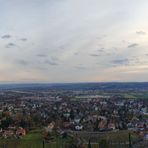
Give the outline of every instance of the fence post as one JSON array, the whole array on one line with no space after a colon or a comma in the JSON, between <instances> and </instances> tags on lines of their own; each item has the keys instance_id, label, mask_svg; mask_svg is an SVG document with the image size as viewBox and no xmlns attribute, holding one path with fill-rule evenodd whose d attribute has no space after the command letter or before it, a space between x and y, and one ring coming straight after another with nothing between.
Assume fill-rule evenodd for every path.
<instances>
[{"instance_id":1,"label":"fence post","mask_svg":"<svg viewBox=\"0 0 148 148\"><path fill-rule=\"evenodd\" d=\"M129 148L132 148L131 137L131 133L129 133Z\"/></svg>"},{"instance_id":2,"label":"fence post","mask_svg":"<svg viewBox=\"0 0 148 148\"><path fill-rule=\"evenodd\" d=\"M43 148L45 148L45 141L43 139Z\"/></svg>"},{"instance_id":3,"label":"fence post","mask_svg":"<svg viewBox=\"0 0 148 148\"><path fill-rule=\"evenodd\" d=\"M109 143L109 144L112 148L112 139Z\"/></svg>"},{"instance_id":4,"label":"fence post","mask_svg":"<svg viewBox=\"0 0 148 148\"><path fill-rule=\"evenodd\" d=\"M91 143L89 138L88 148L91 148Z\"/></svg>"},{"instance_id":5,"label":"fence post","mask_svg":"<svg viewBox=\"0 0 148 148\"><path fill-rule=\"evenodd\" d=\"M3 146L3 148L6 148L6 145L4 141Z\"/></svg>"}]
</instances>

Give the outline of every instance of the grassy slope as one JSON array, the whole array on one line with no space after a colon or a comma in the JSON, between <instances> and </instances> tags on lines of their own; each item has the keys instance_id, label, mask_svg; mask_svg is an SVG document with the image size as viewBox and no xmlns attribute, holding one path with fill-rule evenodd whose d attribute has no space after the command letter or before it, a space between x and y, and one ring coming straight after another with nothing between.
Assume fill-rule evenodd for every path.
<instances>
[{"instance_id":1,"label":"grassy slope","mask_svg":"<svg viewBox=\"0 0 148 148\"><path fill-rule=\"evenodd\" d=\"M32 131L30 132L20 140L8 140L10 139L6 140L1 140L0 143L0 147L4 147L4 143L6 143L6 146L12 148L43 148L43 144L42 131L40 130L35 130L37 131ZM103 139L115 141L128 141L128 135L129 131L120 131L118 132L110 132L106 134L103 134L105 135L101 138ZM55 142L51 143L45 143L45 148L64 148L64 142L67 142L67 140L64 140L60 138L58 138ZM98 147L98 144L95 144L91 146L93 147L91 148L95 148ZM132 133L132 139L134 139L134 135ZM99 138L98 141L97 143L99 142Z\"/></svg>"}]
</instances>

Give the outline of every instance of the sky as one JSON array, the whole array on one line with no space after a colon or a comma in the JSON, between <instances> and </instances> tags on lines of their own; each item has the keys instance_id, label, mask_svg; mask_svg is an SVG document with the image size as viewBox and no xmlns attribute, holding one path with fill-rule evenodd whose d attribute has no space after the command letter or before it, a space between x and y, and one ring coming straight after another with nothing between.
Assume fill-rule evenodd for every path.
<instances>
[{"instance_id":1,"label":"sky","mask_svg":"<svg viewBox=\"0 0 148 148\"><path fill-rule=\"evenodd\" d=\"M0 83L29 83L51 83L74 82L134 82L148 81L148 15L147 11L148 7L148 0L0 0Z\"/></svg>"}]
</instances>

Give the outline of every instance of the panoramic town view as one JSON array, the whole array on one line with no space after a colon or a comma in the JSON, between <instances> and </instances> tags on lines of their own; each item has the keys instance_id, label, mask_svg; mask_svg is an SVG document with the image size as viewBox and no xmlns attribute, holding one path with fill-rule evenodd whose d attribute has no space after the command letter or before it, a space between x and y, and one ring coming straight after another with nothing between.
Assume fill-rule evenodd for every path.
<instances>
[{"instance_id":1,"label":"panoramic town view","mask_svg":"<svg viewBox=\"0 0 148 148\"><path fill-rule=\"evenodd\" d=\"M148 141L148 83L77 83L75 84L55 84L51 85L47 84L28 84L22 85L18 84L14 85L1 85L0 88L0 141L0 146L2 147L39 148L45 147L54 148L95 148L134 147L136 148L141 147L147 147Z\"/></svg>"},{"instance_id":2,"label":"panoramic town view","mask_svg":"<svg viewBox=\"0 0 148 148\"><path fill-rule=\"evenodd\" d=\"M0 0L0 148L148 148L148 12L148 0Z\"/></svg>"}]
</instances>

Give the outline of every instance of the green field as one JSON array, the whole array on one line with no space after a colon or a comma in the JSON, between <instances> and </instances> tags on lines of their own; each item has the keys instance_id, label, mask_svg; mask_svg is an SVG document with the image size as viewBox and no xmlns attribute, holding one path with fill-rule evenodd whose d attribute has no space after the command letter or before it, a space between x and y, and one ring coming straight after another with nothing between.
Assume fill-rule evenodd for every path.
<instances>
[{"instance_id":1,"label":"green field","mask_svg":"<svg viewBox=\"0 0 148 148\"><path fill-rule=\"evenodd\" d=\"M42 147L47 148L65 148L65 144L64 144L66 141L59 138L55 141L51 143L48 143L43 140L42 134L42 130L34 130L32 131L31 131L25 136L21 139L1 139L0 142L0 148L44 148Z\"/></svg>"},{"instance_id":2,"label":"green field","mask_svg":"<svg viewBox=\"0 0 148 148\"><path fill-rule=\"evenodd\" d=\"M37 131L33 131L29 133L21 139L1 139L0 142L0 148L2 147L9 148L42 148L43 143L41 132Z\"/></svg>"},{"instance_id":3,"label":"green field","mask_svg":"<svg viewBox=\"0 0 148 148\"><path fill-rule=\"evenodd\" d=\"M42 130L34 130L32 131L31 131L25 136L21 139L1 139L0 142L0 148L65 148L65 147L69 141L69 139L55 138L55 140L51 143L44 142L42 135ZM117 142L116 146L110 147L113 148L118 147L118 144L123 141L124 142L128 142L128 131L120 131L118 132L111 132L104 134L100 140L96 141L96 143L92 143L92 148L99 148L99 143L101 139L105 139L107 141ZM137 137L134 135L132 135L132 139L134 139ZM87 144L85 144L86 146L87 148ZM126 148L125 145L123 146ZM67 146L66 148L68 148ZM128 147L128 144L127 145Z\"/></svg>"}]
</instances>

